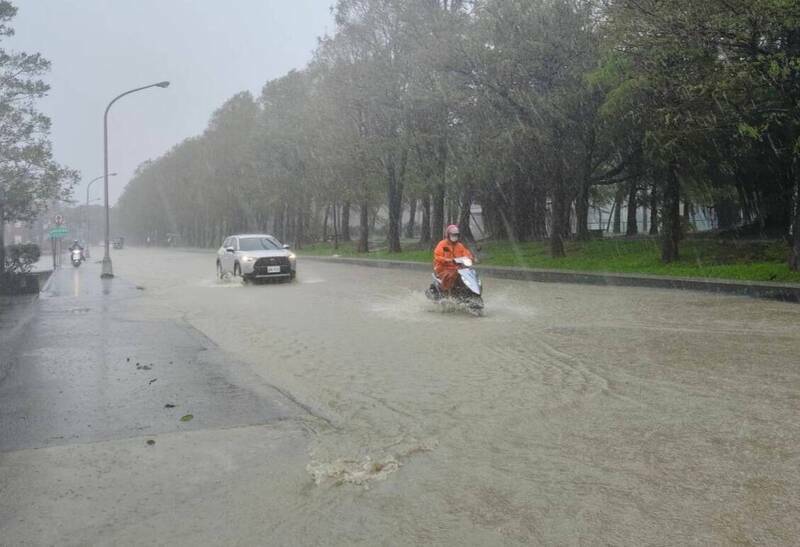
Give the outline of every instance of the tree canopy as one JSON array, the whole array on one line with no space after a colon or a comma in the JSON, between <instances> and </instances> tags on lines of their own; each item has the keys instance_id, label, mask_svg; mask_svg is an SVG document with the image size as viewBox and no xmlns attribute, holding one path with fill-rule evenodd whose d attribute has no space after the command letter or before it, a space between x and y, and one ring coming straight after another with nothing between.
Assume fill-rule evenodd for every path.
<instances>
[{"instance_id":1,"label":"tree canopy","mask_svg":"<svg viewBox=\"0 0 800 547\"><path fill-rule=\"evenodd\" d=\"M77 177L77 173L61 166L54 161L49 137L50 119L36 109L36 101L46 94L50 87L40 78L51 68L49 62L37 53L14 52L2 47L3 41L15 33L10 24L18 9L10 2L2 0L0 4L0 228L6 222L33 220L43 212L51 201L66 198ZM4 263L3 229L0 229L0 269Z\"/></svg>"},{"instance_id":2,"label":"tree canopy","mask_svg":"<svg viewBox=\"0 0 800 547\"><path fill-rule=\"evenodd\" d=\"M618 211L627 202L627 235L637 233L637 208L650 208L651 232L661 232L663 261L676 260L686 227L679 211L699 204L713 209L721 229L790 239L789 264L796 269L800 260L800 3L783 0L674 0L339 0L334 7L336 33L322 38L309 65L267 83L257 99L244 92L233 97L213 115L205 134L188 140L140 168L117 206L125 229L135 235L175 232L194 245L213 245L231 231L268 230L299 245L326 236L331 218L337 236L349 238L350 208L359 212L359 249L367 251L378 210L386 216L385 234L390 252L400 250L404 208L423 215L418 237L423 245L439 237L446 222L459 222L468 231L472 205L480 204L488 237L522 240L550 238L552 255L564 254L564 238L588 238L590 206L612 199Z\"/></svg>"}]
</instances>

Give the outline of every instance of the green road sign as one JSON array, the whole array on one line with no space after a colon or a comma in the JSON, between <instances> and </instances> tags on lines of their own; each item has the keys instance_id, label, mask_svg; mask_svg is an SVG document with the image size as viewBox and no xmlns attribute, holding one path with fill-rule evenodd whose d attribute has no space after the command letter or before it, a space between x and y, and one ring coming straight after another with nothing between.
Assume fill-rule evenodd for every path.
<instances>
[{"instance_id":1,"label":"green road sign","mask_svg":"<svg viewBox=\"0 0 800 547\"><path fill-rule=\"evenodd\" d=\"M69 233L69 229L63 226L59 226L50 230L49 233L50 238L58 239L64 237Z\"/></svg>"}]
</instances>

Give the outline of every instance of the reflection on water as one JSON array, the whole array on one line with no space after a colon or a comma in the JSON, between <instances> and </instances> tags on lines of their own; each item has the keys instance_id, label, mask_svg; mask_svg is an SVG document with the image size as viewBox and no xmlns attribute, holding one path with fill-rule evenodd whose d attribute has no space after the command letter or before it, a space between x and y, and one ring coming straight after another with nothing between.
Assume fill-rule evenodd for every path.
<instances>
[{"instance_id":1,"label":"reflection on water","mask_svg":"<svg viewBox=\"0 0 800 547\"><path fill-rule=\"evenodd\" d=\"M73 296L78 297L81 291L80 286L81 274L78 269L73 267L72 273Z\"/></svg>"}]
</instances>

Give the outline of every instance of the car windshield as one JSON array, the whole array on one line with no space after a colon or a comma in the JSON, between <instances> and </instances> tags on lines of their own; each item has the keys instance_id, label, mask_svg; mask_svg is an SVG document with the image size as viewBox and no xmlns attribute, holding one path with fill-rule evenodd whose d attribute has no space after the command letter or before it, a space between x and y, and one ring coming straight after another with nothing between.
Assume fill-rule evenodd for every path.
<instances>
[{"instance_id":1,"label":"car windshield","mask_svg":"<svg viewBox=\"0 0 800 547\"><path fill-rule=\"evenodd\" d=\"M283 248L278 241L272 238L266 237L249 237L239 239L239 250L242 251L279 250Z\"/></svg>"}]
</instances>

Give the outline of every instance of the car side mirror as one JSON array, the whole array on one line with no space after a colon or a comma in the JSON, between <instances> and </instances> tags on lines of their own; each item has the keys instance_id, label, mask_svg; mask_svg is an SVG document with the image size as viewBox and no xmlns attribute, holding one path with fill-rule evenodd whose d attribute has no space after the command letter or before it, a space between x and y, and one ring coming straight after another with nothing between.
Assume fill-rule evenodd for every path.
<instances>
[{"instance_id":1,"label":"car side mirror","mask_svg":"<svg viewBox=\"0 0 800 547\"><path fill-rule=\"evenodd\" d=\"M227 249L226 247L226 252L231 253L235 253L235 249L232 247L228 247Z\"/></svg>"},{"instance_id":2,"label":"car side mirror","mask_svg":"<svg viewBox=\"0 0 800 547\"><path fill-rule=\"evenodd\" d=\"M288 250L292 249L291 248L291 246L287 244L284 244L283 247L283 249Z\"/></svg>"}]
</instances>

